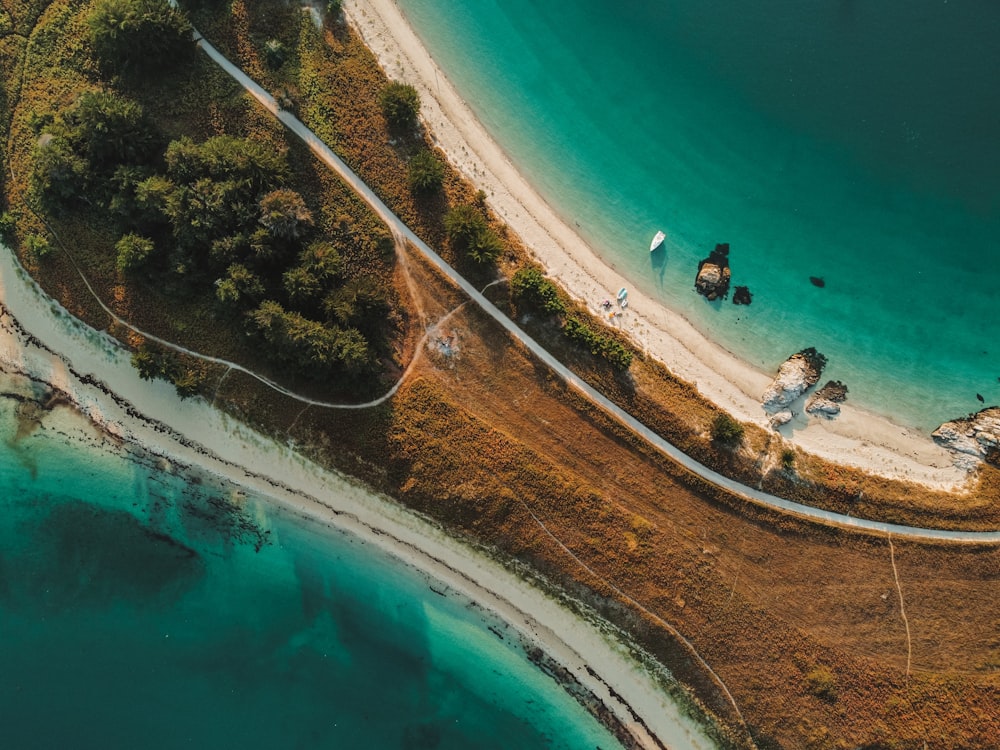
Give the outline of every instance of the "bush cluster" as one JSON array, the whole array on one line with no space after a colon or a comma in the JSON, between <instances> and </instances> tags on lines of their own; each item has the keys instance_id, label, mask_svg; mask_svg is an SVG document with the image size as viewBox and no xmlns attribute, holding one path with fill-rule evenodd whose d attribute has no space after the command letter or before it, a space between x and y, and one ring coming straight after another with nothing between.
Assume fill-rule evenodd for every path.
<instances>
[{"instance_id":1,"label":"bush cluster","mask_svg":"<svg viewBox=\"0 0 1000 750\"><path fill-rule=\"evenodd\" d=\"M539 269L532 267L527 267L518 270L511 279L511 294L513 299L518 305L528 307L552 315L563 315L566 311L566 305L560 296L557 288L550 280L546 279Z\"/></svg>"},{"instance_id":2,"label":"bush cluster","mask_svg":"<svg viewBox=\"0 0 1000 750\"><path fill-rule=\"evenodd\" d=\"M503 250L503 245L498 235L490 228L486 218L481 209L467 204L451 208L444 218L444 226L448 237L454 246L468 258L477 264L482 265L495 262Z\"/></svg>"},{"instance_id":3,"label":"bush cluster","mask_svg":"<svg viewBox=\"0 0 1000 750\"><path fill-rule=\"evenodd\" d=\"M562 328L563 333L570 341L582 346L590 351L593 355L603 357L616 371L626 371L631 365L633 354L629 349L611 337L595 331L589 326L575 317L568 317Z\"/></svg>"}]
</instances>

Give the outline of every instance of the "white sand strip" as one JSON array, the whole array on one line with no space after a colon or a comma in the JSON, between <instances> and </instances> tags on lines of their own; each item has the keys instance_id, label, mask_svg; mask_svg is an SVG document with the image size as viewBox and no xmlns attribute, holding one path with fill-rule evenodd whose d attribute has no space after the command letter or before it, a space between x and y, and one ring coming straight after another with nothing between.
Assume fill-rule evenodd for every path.
<instances>
[{"instance_id":1,"label":"white sand strip","mask_svg":"<svg viewBox=\"0 0 1000 750\"><path fill-rule=\"evenodd\" d=\"M391 78L414 86L420 94L422 118L436 143L463 174L486 193L491 208L518 234L551 276L577 299L588 304L629 283L607 264L564 222L518 171L447 80L392 0L345 0L345 13ZM685 318L637 291L631 291L623 327L645 351L665 363L674 374L696 385L703 395L741 420L767 426L759 398L772 377L753 368L698 332ZM965 472L954 467L950 455L923 433L893 424L890 420L847 404L836 420L812 418L782 432L788 439L810 453L883 476L904 479L940 488L958 488L968 480Z\"/></svg>"},{"instance_id":2,"label":"white sand strip","mask_svg":"<svg viewBox=\"0 0 1000 750\"><path fill-rule=\"evenodd\" d=\"M38 377L70 394L85 415L108 431L177 462L209 471L275 500L295 512L354 533L482 604L565 667L634 734L639 746L702 749L715 747L701 728L662 692L647 672L625 653L625 649L546 595L388 499L375 494L346 477L322 470L296 453L219 412L201 399L180 400L169 383L142 381L130 365L130 355L108 336L89 329L44 295L15 262L10 252L0 245L0 301L11 314L0 317L0 364L6 369Z\"/></svg>"}]
</instances>

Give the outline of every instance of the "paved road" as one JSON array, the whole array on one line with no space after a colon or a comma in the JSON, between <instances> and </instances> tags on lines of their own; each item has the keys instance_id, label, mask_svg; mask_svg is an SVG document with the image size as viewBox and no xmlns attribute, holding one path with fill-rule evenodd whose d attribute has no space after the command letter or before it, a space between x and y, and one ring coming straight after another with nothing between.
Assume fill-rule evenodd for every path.
<instances>
[{"instance_id":1,"label":"paved road","mask_svg":"<svg viewBox=\"0 0 1000 750\"><path fill-rule=\"evenodd\" d=\"M397 237L407 240L497 322L570 385L621 423L641 436L664 454L713 484L756 504L819 523L904 538L973 543L1000 543L1000 530L985 532L927 529L863 519L811 507L756 490L724 476L692 459L611 401L579 377L530 337L409 229L349 167L294 115L280 108L274 98L195 32L195 39L204 52L245 88L247 92L309 146L316 156L342 177L370 206L383 220Z\"/></svg>"}]
</instances>

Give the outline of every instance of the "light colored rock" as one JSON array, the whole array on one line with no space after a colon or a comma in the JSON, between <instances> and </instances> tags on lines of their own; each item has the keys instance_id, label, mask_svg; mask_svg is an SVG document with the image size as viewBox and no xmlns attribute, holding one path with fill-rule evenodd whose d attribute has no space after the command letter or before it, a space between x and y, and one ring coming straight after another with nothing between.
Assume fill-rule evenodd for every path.
<instances>
[{"instance_id":1,"label":"light colored rock","mask_svg":"<svg viewBox=\"0 0 1000 750\"><path fill-rule=\"evenodd\" d=\"M991 406L969 417L946 422L931 434L934 441L951 452L956 466L965 469L972 469L988 457L991 451L1000 450L1000 407Z\"/></svg>"},{"instance_id":2,"label":"light colored rock","mask_svg":"<svg viewBox=\"0 0 1000 750\"><path fill-rule=\"evenodd\" d=\"M833 418L840 413L840 404L846 400L848 389L843 383L831 380L812 395L806 404L805 409L807 413Z\"/></svg>"},{"instance_id":3,"label":"light colored rock","mask_svg":"<svg viewBox=\"0 0 1000 750\"><path fill-rule=\"evenodd\" d=\"M728 290L731 274L729 267L723 267L706 261L702 266L696 278L695 284L697 291L712 300L724 295Z\"/></svg>"},{"instance_id":4,"label":"light colored rock","mask_svg":"<svg viewBox=\"0 0 1000 750\"><path fill-rule=\"evenodd\" d=\"M810 414L825 416L829 418L837 416L840 412L840 405L834 401L824 398L814 396L806 403L805 411Z\"/></svg>"},{"instance_id":5,"label":"light colored rock","mask_svg":"<svg viewBox=\"0 0 1000 750\"><path fill-rule=\"evenodd\" d=\"M763 393L762 401L765 411L772 413L785 409L808 389L817 383L827 359L813 348L808 348L793 355L780 366L777 376Z\"/></svg>"},{"instance_id":6,"label":"light colored rock","mask_svg":"<svg viewBox=\"0 0 1000 750\"><path fill-rule=\"evenodd\" d=\"M794 416L791 410L787 410L780 411L774 414L770 417L769 423L772 429L776 429L792 420Z\"/></svg>"}]
</instances>

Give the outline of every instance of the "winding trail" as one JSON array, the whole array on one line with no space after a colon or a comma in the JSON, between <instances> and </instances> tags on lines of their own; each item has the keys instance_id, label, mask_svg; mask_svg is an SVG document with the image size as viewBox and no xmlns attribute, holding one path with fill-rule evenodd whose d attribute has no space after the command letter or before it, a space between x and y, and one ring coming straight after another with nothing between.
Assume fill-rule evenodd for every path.
<instances>
[{"instance_id":1,"label":"winding trail","mask_svg":"<svg viewBox=\"0 0 1000 750\"><path fill-rule=\"evenodd\" d=\"M461 289L482 309L565 382L626 427L638 434L665 455L709 482L748 501L813 522L884 535L923 540L1000 544L1000 531L959 531L914 527L859 518L807 506L754 489L722 475L692 459L588 384L528 335L445 261L396 216L365 182L293 114L280 108L273 97L226 58L196 31L194 37L199 47L254 98L306 144L321 161L332 169L357 192L389 227L398 241L405 240L422 253L424 257ZM278 388L283 394L299 398L282 388Z\"/></svg>"}]
</instances>

